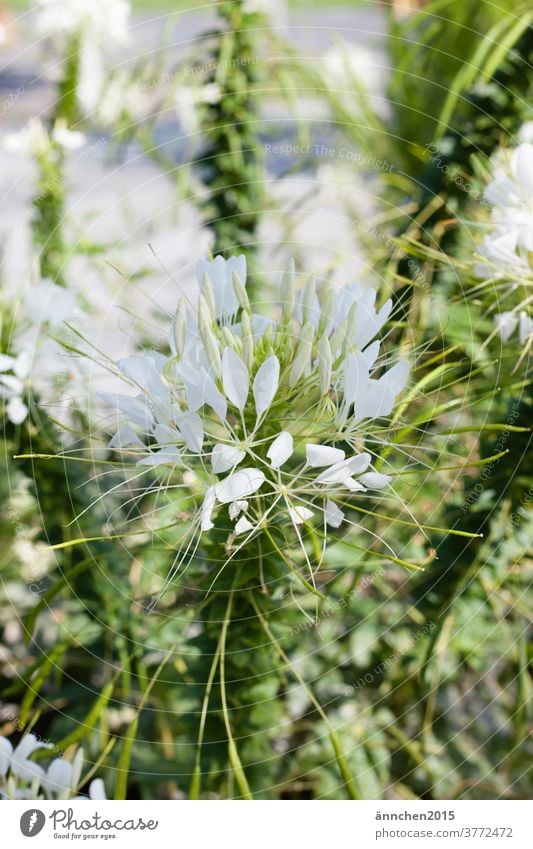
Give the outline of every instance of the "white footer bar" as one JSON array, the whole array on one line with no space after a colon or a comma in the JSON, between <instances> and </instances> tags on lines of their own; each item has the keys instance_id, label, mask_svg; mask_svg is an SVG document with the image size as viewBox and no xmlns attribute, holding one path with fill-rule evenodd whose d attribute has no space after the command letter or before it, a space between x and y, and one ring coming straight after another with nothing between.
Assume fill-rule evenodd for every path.
<instances>
[{"instance_id":1,"label":"white footer bar","mask_svg":"<svg viewBox=\"0 0 533 849\"><path fill-rule=\"evenodd\" d=\"M123 847L202 849L210 845L219 849L330 849L335 846L344 849L376 849L449 847L455 849L476 849L482 847L509 849L529 849L533 848L532 803L525 801L395 802L304 801L241 802L237 801L157 801L93 802L88 800L69 802L42 802L8 801L0 803L1 846L41 848L80 845Z\"/></svg>"}]
</instances>

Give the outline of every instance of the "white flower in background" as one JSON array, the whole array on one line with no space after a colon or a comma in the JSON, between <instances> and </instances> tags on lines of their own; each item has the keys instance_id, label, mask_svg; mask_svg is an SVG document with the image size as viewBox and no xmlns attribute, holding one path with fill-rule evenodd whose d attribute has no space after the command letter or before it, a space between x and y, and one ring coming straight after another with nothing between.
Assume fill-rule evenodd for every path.
<instances>
[{"instance_id":1,"label":"white flower in background","mask_svg":"<svg viewBox=\"0 0 533 849\"><path fill-rule=\"evenodd\" d=\"M525 344L529 340L533 333L533 321L524 310L518 312L506 311L495 316L494 321L495 327L499 334L503 342L507 342L511 337L518 326L518 336L521 344Z\"/></svg>"},{"instance_id":2,"label":"white flower in background","mask_svg":"<svg viewBox=\"0 0 533 849\"><path fill-rule=\"evenodd\" d=\"M506 154L499 153L496 159L493 179L487 187L485 193L486 200L492 205L491 222L493 229L491 233L485 237L480 251L486 262L477 266L478 276L493 277L509 276L515 270L521 271L530 267L528 254L533 250L533 145L525 142Z\"/></svg>"},{"instance_id":3,"label":"white flower in background","mask_svg":"<svg viewBox=\"0 0 533 849\"><path fill-rule=\"evenodd\" d=\"M49 750L53 748L52 744L41 740L34 733L27 733L15 748L6 737L0 737L0 797L11 799L84 799L88 797L76 795L81 777L84 757L83 748L78 748L71 762L60 756L52 760L46 768L30 758L36 750ZM89 798L93 800L106 799L105 789L102 779L97 778L92 781L89 787Z\"/></svg>"},{"instance_id":4,"label":"white flower in background","mask_svg":"<svg viewBox=\"0 0 533 849\"><path fill-rule=\"evenodd\" d=\"M77 313L76 297L65 288L48 281L41 281L35 284L28 283L23 296L11 306L14 321L10 334L10 351L6 354L0 354L0 399L4 404L6 416L12 424L19 425L27 418L29 411L27 401L29 396L36 395L48 401L57 395L57 387L64 384L67 379L69 363L64 347L54 335L61 332L63 323Z\"/></svg>"},{"instance_id":5,"label":"white flower in background","mask_svg":"<svg viewBox=\"0 0 533 849\"><path fill-rule=\"evenodd\" d=\"M268 16L272 23L279 25L286 25L288 22L288 7L287 0L244 0L242 4L242 11L247 14L260 14Z\"/></svg>"},{"instance_id":6,"label":"white flower in background","mask_svg":"<svg viewBox=\"0 0 533 849\"><path fill-rule=\"evenodd\" d=\"M44 38L55 42L61 52L74 46L79 52L79 78L77 84L77 97L80 105L85 112L91 112L98 106L102 92L105 87L105 76L102 53L111 40L122 45L128 41L129 0L46 0L35 0L35 25L37 33Z\"/></svg>"},{"instance_id":7,"label":"white flower in background","mask_svg":"<svg viewBox=\"0 0 533 849\"><path fill-rule=\"evenodd\" d=\"M527 293L517 308L499 313L494 318L495 329L504 343L511 339L517 327L519 341L523 346L530 341L533 323L527 309L531 303L530 289L533 278L533 144L525 141L513 150L499 153L495 158L494 177L486 189L485 197L492 204L491 217L492 231L485 236L479 248L482 261L476 263L476 273L478 277L510 282L512 292L520 286ZM520 136L527 137L529 129L525 126Z\"/></svg>"},{"instance_id":8,"label":"white flower in background","mask_svg":"<svg viewBox=\"0 0 533 849\"><path fill-rule=\"evenodd\" d=\"M331 47L321 56L319 66L324 83L335 95L344 99L350 98L354 106L360 110L360 106L366 104L382 117L386 117L390 111L386 97L386 89L390 74L387 68L386 57L378 51L368 48L361 44L353 45L341 43ZM355 101L353 95L357 95Z\"/></svg>"},{"instance_id":9,"label":"white flower in background","mask_svg":"<svg viewBox=\"0 0 533 849\"><path fill-rule=\"evenodd\" d=\"M286 273L281 288L281 309L277 319L252 312L246 290L246 258L217 259L198 263L199 296L196 313L180 302L170 335L171 357L151 352L120 359L115 365L136 394L105 397L122 421L110 445L137 460L137 472L162 467L166 478L173 467L185 486L186 474L194 475L197 509L191 530L209 531L218 520L245 543L269 524L290 522L297 534L301 524L311 521L338 528L344 516L339 505L358 493L387 489L393 478L376 469L377 457L362 447L371 433L373 421L389 415L408 378L409 366L404 360L385 370L386 362L380 359L380 334L392 310L391 301L375 308L376 292L353 285L337 291L308 282L300 296L294 296L294 271Z\"/></svg>"},{"instance_id":10,"label":"white flower in background","mask_svg":"<svg viewBox=\"0 0 533 849\"><path fill-rule=\"evenodd\" d=\"M27 126L15 133L9 133L2 137L1 146L4 151L27 157L38 157L41 152L48 151L52 144L56 144L65 150L74 151L84 146L86 142L86 137L82 132L70 130L58 122L49 134L40 120L35 119L29 122Z\"/></svg>"}]
</instances>

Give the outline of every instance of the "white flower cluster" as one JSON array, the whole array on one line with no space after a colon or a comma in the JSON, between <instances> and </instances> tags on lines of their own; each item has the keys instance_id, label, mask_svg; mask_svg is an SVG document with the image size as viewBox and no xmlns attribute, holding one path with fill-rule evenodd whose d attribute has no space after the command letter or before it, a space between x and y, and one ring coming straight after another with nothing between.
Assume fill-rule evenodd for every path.
<instances>
[{"instance_id":1,"label":"white flower cluster","mask_svg":"<svg viewBox=\"0 0 533 849\"><path fill-rule=\"evenodd\" d=\"M103 49L111 40L122 44L127 43L130 8L129 0L58 0L36 0L35 6L36 16L35 22L36 30L42 37L56 43L60 51L73 49L74 38L79 57L79 76L77 82L77 100L84 112L88 113L97 108L105 87L105 76L102 55Z\"/></svg>"},{"instance_id":2,"label":"white flower cluster","mask_svg":"<svg viewBox=\"0 0 533 849\"><path fill-rule=\"evenodd\" d=\"M137 394L106 397L123 420L110 444L113 449L139 453L138 468L172 466L180 471L184 485L193 480L202 499L193 524L200 531L210 530L219 511L229 519L232 535L245 535L244 544L271 522L289 520L294 528L318 514L324 526L340 527L344 514L337 503L354 493L386 488L392 478L373 468L373 454L362 450L370 422L390 415L396 399L408 380L409 364L401 360L385 372L379 360L380 342L376 337L391 314L391 300L375 310L376 291L355 285L336 291L325 285L319 289L311 278L298 296L294 291L294 268L290 268L282 281L280 314L272 318L253 311L246 291L246 258L217 259L198 263L199 296L196 314L180 302L170 337L171 357L149 352L121 359L115 365Z\"/></svg>"},{"instance_id":3,"label":"white flower cluster","mask_svg":"<svg viewBox=\"0 0 533 849\"><path fill-rule=\"evenodd\" d=\"M38 763L29 758L38 749L52 749L52 744L42 741L32 733L27 733L15 748L6 737L0 737L0 797L7 799L37 799L41 798L54 799L83 799L87 797L75 795L80 781L84 757L83 749L79 748L71 762L61 757L53 759L46 769ZM107 799L103 779L97 778L92 781L89 787L89 798L95 800Z\"/></svg>"},{"instance_id":4,"label":"white flower cluster","mask_svg":"<svg viewBox=\"0 0 533 849\"><path fill-rule=\"evenodd\" d=\"M531 254L533 250L533 144L524 142L504 157L500 153L493 177L485 192L485 198L492 205L491 222L493 229L485 237L478 251L484 260L476 266L477 276L485 278L531 281L533 270L531 263ZM502 312L495 317L495 326L503 342L507 342L518 326L520 343L525 344L533 333L533 322L525 309Z\"/></svg>"},{"instance_id":5,"label":"white flower cluster","mask_svg":"<svg viewBox=\"0 0 533 849\"><path fill-rule=\"evenodd\" d=\"M41 36L48 37L59 35L71 35L78 34L85 37L97 40L113 39L119 42L126 42L128 35L128 21L131 9L128 0L60 0L36 0L34 5L36 14L35 27Z\"/></svg>"},{"instance_id":6,"label":"white flower cluster","mask_svg":"<svg viewBox=\"0 0 533 849\"><path fill-rule=\"evenodd\" d=\"M31 394L44 395L49 401L54 395L54 390L64 377L68 366L65 355L65 351L60 342L53 338L53 333L58 332L63 322L72 316L76 309L76 297L68 290L49 281L41 281L36 284L28 284L20 302L13 305L14 309L10 353L0 354L0 400L4 401L6 417L15 425L21 424L28 417L27 395Z\"/></svg>"}]
</instances>

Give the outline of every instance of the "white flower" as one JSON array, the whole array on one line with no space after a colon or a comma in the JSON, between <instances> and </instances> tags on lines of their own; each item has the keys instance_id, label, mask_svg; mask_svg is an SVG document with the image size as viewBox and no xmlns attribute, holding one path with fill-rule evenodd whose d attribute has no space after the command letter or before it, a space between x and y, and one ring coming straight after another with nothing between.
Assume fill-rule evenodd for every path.
<instances>
[{"instance_id":1,"label":"white flower","mask_svg":"<svg viewBox=\"0 0 533 849\"><path fill-rule=\"evenodd\" d=\"M373 468L373 454L363 448L374 419L388 416L408 380L409 366L405 360L392 364L380 354L380 334L391 313L392 303L376 308L376 293L354 284L339 291L318 288L310 282L300 298L285 285L283 320L252 313L246 290L245 259L216 257L211 263L198 263L199 296L196 316L180 304L169 336L172 355L166 358L145 352L117 363L118 369L135 394L107 396L108 403L120 414L117 431L109 446L137 456L136 470L172 464L180 487L188 488L195 511L191 533L211 531L219 521L233 523L229 544L243 545L269 525L290 524L297 535L301 524L309 521L339 529L346 517L336 502L363 495L369 499L392 482L393 477ZM323 317L320 305L328 302L330 311Z\"/></svg>"},{"instance_id":2,"label":"white flower","mask_svg":"<svg viewBox=\"0 0 533 849\"><path fill-rule=\"evenodd\" d=\"M41 790L48 799L85 799L85 796L75 796L80 781L84 758L83 749L78 748L71 762L61 757L53 759L46 769L39 764L29 759L34 752L40 749L51 749L53 744L40 740L34 733L27 733L14 749L8 738L0 737L0 794L11 798L42 799ZM89 798L96 799L106 799L105 789L102 779L93 779L89 788Z\"/></svg>"},{"instance_id":3,"label":"white flower","mask_svg":"<svg viewBox=\"0 0 533 849\"><path fill-rule=\"evenodd\" d=\"M495 327L504 343L510 339L517 327L519 330L519 338L520 344L525 344L533 333L533 321L528 315L524 309L518 312L508 311L497 314L494 318Z\"/></svg>"},{"instance_id":4,"label":"white flower","mask_svg":"<svg viewBox=\"0 0 533 849\"><path fill-rule=\"evenodd\" d=\"M533 251L533 144L524 142L510 152L499 153L495 156L494 178L486 188L485 197L493 206L491 216L493 231L484 238L479 250L484 261L476 265L476 274L481 277L492 277L496 278L513 275L530 269L530 259L528 255Z\"/></svg>"}]
</instances>

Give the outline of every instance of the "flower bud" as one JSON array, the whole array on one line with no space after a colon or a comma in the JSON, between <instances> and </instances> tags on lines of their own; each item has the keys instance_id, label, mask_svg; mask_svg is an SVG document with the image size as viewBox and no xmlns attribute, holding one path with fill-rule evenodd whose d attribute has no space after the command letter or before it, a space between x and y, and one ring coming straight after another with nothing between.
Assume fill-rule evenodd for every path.
<instances>
[{"instance_id":1,"label":"flower bud","mask_svg":"<svg viewBox=\"0 0 533 849\"><path fill-rule=\"evenodd\" d=\"M176 315L172 327L172 332L177 356L182 357L184 352L186 342L187 320L185 305L183 299L180 299Z\"/></svg>"},{"instance_id":2,"label":"flower bud","mask_svg":"<svg viewBox=\"0 0 533 849\"><path fill-rule=\"evenodd\" d=\"M335 358L338 351L342 346L346 335L347 321L345 320L337 327L333 333L330 338L330 347L332 354L333 358Z\"/></svg>"},{"instance_id":3,"label":"flower bud","mask_svg":"<svg viewBox=\"0 0 533 849\"><path fill-rule=\"evenodd\" d=\"M305 324L311 320L316 306L315 302L316 294L316 283L314 277L310 277L304 288L301 305L302 309L302 322Z\"/></svg>"},{"instance_id":4,"label":"flower bud","mask_svg":"<svg viewBox=\"0 0 533 849\"><path fill-rule=\"evenodd\" d=\"M356 337L358 320L358 306L357 302L354 302L351 307L348 313L345 338L343 343L346 349L352 348L353 341Z\"/></svg>"},{"instance_id":5,"label":"flower bud","mask_svg":"<svg viewBox=\"0 0 533 849\"><path fill-rule=\"evenodd\" d=\"M321 394L324 395L328 393L331 384L332 366L332 356L329 341L327 337L323 336L320 340L318 348L318 363L319 379Z\"/></svg>"},{"instance_id":6,"label":"flower bud","mask_svg":"<svg viewBox=\"0 0 533 849\"><path fill-rule=\"evenodd\" d=\"M223 327L221 331L222 335L222 339L225 346L232 348L236 353L241 354L242 350L242 343L240 339L233 334L231 332L228 327Z\"/></svg>"},{"instance_id":7,"label":"flower bud","mask_svg":"<svg viewBox=\"0 0 533 849\"><path fill-rule=\"evenodd\" d=\"M319 325L319 334L325 333L330 323L333 312L335 301L335 292L328 286L322 289L320 298L321 306L321 315Z\"/></svg>"},{"instance_id":8,"label":"flower bud","mask_svg":"<svg viewBox=\"0 0 533 849\"><path fill-rule=\"evenodd\" d=\"M282 320L286 322L290 321L294 309L295 289L295 268L294 259L290 258L287 267L283 273L280 288L280 301L282 305Z\"/></svg>"},{"instance_id":9,"label":"flower bud","mask_svg":"<svg viewBox=\"0 0 533 849\"><path fill-rule=\"evenodd\" d=\"M216 305L213 287L208 275L205 271L202 278L202 286L201 293L205 299L212 320L215 320L216 316Z\"/></svg>"},{"instance_id":10,"label":"flower bud","mask_svg":"<svg viewBox=\"0 0 533 849\"><path fill-rule=\"evenodd\" d=\"M198 325L200 335L210 366L218 376L221 372L221 360L217 340L212 328L213 323L207 303L203 295L200 294L198 304Z\"/></svg>"},{"instance_id":11,"label":"flower bud","mask_svg":"<svg viewBox=\"0 0 533 849\"><path fill-rule=\"evenodd\" d=\"M254 346L252 329L249 312L245 311L241 315L242 339L242 359L250 372L252 368L254 356Z\"/></svg>"},{"instance_id":12,"label":"flower bud","mask_svg":"<svg viewBox=\"0 0 533 849\"><path fill-rule=\"evenodd\" d=\"M314 334L314 327L308 322L303 328L299 346L293 362L289 379L289 386L294 386L304 372L310 361L312 353Z\"/></svg>"},{"instance_id":13,"label":"flower bud","mask_svg":"<svg viewBox=\"0 0 533 849\"><path fill-rule=\"evenodd\" d=\"M232 275L233 286L238 302L242 309L249 312L250 310L250 305L248 295L246 291L245 287L237 274L233 270Z\"/></svg>"}]
</instances>

